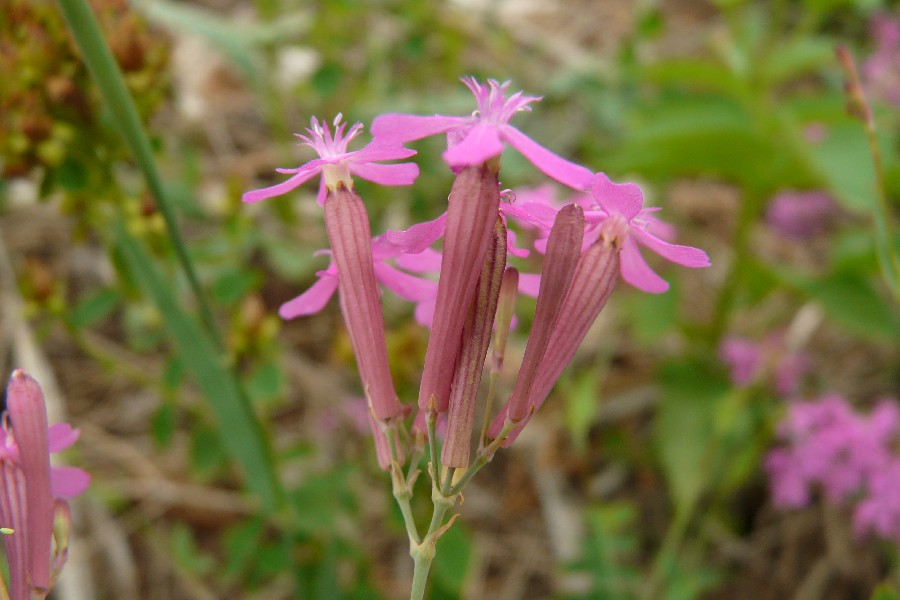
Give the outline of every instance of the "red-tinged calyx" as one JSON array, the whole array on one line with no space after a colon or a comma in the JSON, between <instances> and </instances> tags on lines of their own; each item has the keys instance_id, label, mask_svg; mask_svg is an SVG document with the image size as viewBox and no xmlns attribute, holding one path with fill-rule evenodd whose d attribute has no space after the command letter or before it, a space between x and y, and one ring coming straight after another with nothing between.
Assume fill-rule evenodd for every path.
<instances>
[{"instance_id":1,"label":"red-tinged calyx","mask_svg":"<svg viewBox=\"0 0 900 600\"><path fill-rule=\"evenodd\" d=\"M369 220L363 203L359 196L343 185L338 185L336 189L328 193L325 204L325 222L334 260L339 276L339 294L342 313L351 339L363 387L376 418L383 421L400 415L401 406L395 392L389 369L381 304L376 285L371 248Z\"/></svg>"},{"instance_id":2,"label":"red-tinged calyx","mask_svg":"<svg viewBox=\"0 0 900 600\"><path fill-rule=\"evenodd\" d=\"M507 242L506 229L502 220L497 218L493 240L488 250L475 291L475 297L470 307L463 331L459 356L451 388L448 411L448 425L442 452L442 464L447 467L462 468L469 466L472 430L474 424L475 408L485 360L490 342L505 267Z\"/></svg>"},{"instance_id":3,"label":"red-tinged calyx","mask_svg":"<svg viewBox=\"0 0 900 600\"><path fill-rule=\"evenodd\" d=\"M467 311L475 295L475 289L487 251L492 239L500 200L496 160L486 164L466 167L457 176L450 194L442 262L431 332L428 343L419 396L419 408L427 411L433 404L438 412L445 412L448 406L450 389Z\"/></svg>"},{"instance_id":4,"label":"red-tinged calyx","mask_svg":"<svg viewBox=\"0 0 900 600\"><path fill-rule=\"evenodd\" d=\"M560 316L555 323L543 358L540 362L527 401L532 414L541 406L582 342L591 326L600 313L618 282L619 264L619 250L614 244L601 239L588 248L581 257L566 296L560 308ZM502 412L491 425L490 436L496 437L502 429L506 415ZM527 423L527 418L506 439L504 446L511 444Z\"/></svg>"},{"instance_id":5,"label":"red-tinged calyx","mask_svg":"<svg viewBox=\"0 0 900 600\"><path fill-rule=\"evenodd\" d=\"M567 293L580 257L584 228L584 218L582 209L574 203L560 210L551 229L541 275L541 281L532 328L527 344L524 358L509 402L508 417L515 422L524 419L532 408L528 403L539 365L543 359L550 340L553 328L561 313L561 306Z\"/></svg>"},{"instance_id":6,"label":"red-tinged calyx","mask_svg":"<svg viewBox=\"0 0 900 600\"><path fill-rule=\"evenodd\" d=\"M26 483L25 494L27 505L27 526L23 532L28 536L28 572L31 586L40 589L48 589L50 577L50 559L53 517L53 499L51 493L47 411L42 391L37 382L21 369L16 369L10 378L7 389L7 409L19 455L19 463Z\"/></svg>"}]
</instances>

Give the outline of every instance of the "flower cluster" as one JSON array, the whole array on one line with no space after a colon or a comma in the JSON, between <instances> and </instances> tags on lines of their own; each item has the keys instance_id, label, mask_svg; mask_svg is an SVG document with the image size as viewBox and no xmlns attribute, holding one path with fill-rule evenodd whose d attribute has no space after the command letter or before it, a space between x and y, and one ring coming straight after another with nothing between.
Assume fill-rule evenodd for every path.
<instances>
[{"instance_id":1,"label":"flower cluster","mask_svg":"<svg viewBox=\"0 0 900 600\"><path fill-rule=\"evenodd\" d=\"M900 439L900 410L895 399L885 399L878 403L868 417L857 414L844 398L837 395L827 395L816 400L792 404L777 433L785 445L771 452L766 460L775 505L784 508L802 507L810 503L814 489L821 489L828 501L838 504L854 503L854 521L858 534L873 533L900 543L900 456L897 452L897 443Z\"/></svg>"},{"instance_id":2,"label":"flower cluster","mask_svg":"<svg viewBox=\"0 0 900 600\"><path fill-rule=\"evenodd\" d=\"M10 600L27 600L46 597L65 561L67 540L55 537L54 519L69 520L68 506L64 500L82 494L89 482L89 476L79 468L50 466L49 454L70 447L77 439L80 433L63 423L48 427L46 407L41 389L35 381L21 369L12 374L7 387L7 407L0 430L0 524L13 530L4 540L10 575ZM55 554L51 559L51 546L55 539Z\"/></svg>"},{"instance_id":3,"label":"flower cluster","mask_svg":"<svg viewBox=\"0 0 900 600\"><path fill-rule=\"evenodd\" d=\"M445 415L448 423L442 464L454 468L468 467L475 401L489 346L493 338L495 365L501 361L516 290L538 297L532 329L514 390L485 433L493 440L511 441L545 399L614 288L619 274L628 283L649 293L663 293L669 285L645 263L640 246L672 262L689 267L709 266L707 255L699 249L672 244L673 229L657 219L654 208L645 207L641 190L633 183L616 184L606 176L555 155L509 123L518 112L528 111L541 98L509 92L509 82L462 80L475 97L476 111L467 116L385 114L373 120L373 140L360 150L350 151L347 145L363 131L359 122L346 130L338 115L332 127L315 119L300 141L320 156L296 169L278 169L291 177L284 182L243 195L251 203L285 193L321 174L318 199L324 210L332 262L310 289L281 307L281 315L287 319L319 311L336 290L372 415L380 464L386 469L402 450L383 433L409 412L398 400L389 373L379 292L379 285L416 304L416 319L431 328L423 369L415 423L422 425L425 415ZM386 185L410 185L419 173L415 163L379 163L407 159L416 153L403 145L436 134L446 135L447 149L443 156L455 176L446 211L435 220L372 237L366 209L353 187L353 175ZM499 182L500 156L507 145L518 151L543 173L574 192L567 202L557 203L550 192L502 191ZM528 255L531 250L519 247L510 221L535 232L534 249L544 255L541 274L520 274L506 259ZM442 238L441 253L430 247Z\"/></svg>"}]
</instances>

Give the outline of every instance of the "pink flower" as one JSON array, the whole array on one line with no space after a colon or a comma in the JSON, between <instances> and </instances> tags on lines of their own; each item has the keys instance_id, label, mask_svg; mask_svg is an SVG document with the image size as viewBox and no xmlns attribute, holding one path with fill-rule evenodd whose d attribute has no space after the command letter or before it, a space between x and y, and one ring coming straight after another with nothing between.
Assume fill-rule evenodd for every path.
<instances>
[{"instance_id":1,"label":"pink flower","mask_svg":"<svg viewBox=\"0 0 900 600\"><path fill-rule=\"evenodd\" d=\"M491 78L486 87L472 77L461 79L477 99L477 111L470 116L461 117L436 115L424 116L397 114L388 114L377 117L372 126L372 132L376 139L400 144L443 133L447 133L448 149L443 155L446 162L455 170L468 166L477 166L501 154L505 144L509 144L520 152L540 170L550 177L574 189L584 190L589 187L592 175L589 170L559 157L537 143L508 123L517 112L530 111L530 104L539 101L539 97L526 96L520 91L507 97L508 82L501 84Z\"/></svg>"},{"instance_id":2,"label":"pink flower","mask_svg":"<svg viewBox=\"0 0 900 600\"><path fill-rule=\"evenodd\" d=\"M351 175L383 185L411 185L418 175L418 167L414 163L376 164L381 161L404 159L414 155L415 151L403 148L401 144L385 143L381 141L374 141L358 151L347 151L348 143L358 136L363 127L361 123L356 123L344 134L345 124L341 123L342 114L338 114L333 123L335 130L333 135L327 123L318 121L315 117L311 118L311 127L306 130L308 135L295 134L301 141L301 145L311 146L320 156L295 169L276 169L279 173L294 174L289 179L273 186L245 193L242 198L244 202L253 203L289 192L317 175L322 174L317 200L320 205L324 205L327 187L333 188L339 180L344 182L348 189L353 189Z\"/></svg>"},{"instance_id":3,"label":"pink flower","mask_svg":"<svg viewBox=\"0 0 900 600\"><path fill-rule=\"evenodd\" d=\"M900 432L900 411L894 398L880 401L868 417L857 414L843 397L831 394L814 401L793 403L778 429L778 434L785 446L772 451L766 461L774 503L783 508L801 507L809 503L814 488L821 488L828 501L839 504L856 501L855 524L860 533L871 531L888 538L900 541L900 504L897 500L900 462L895 449Z\"/></svg>"},{"instance_id":4,"label":"pink flower","mask_svg":"<svg viewBox=\"0 0 900 600\"><path fill-rule=\"evenodd\" d=\"M669 236L669 229L650 214L659 209L643 208L643 196L639 187L634 183L614 184L604 173L597 173L593 180L592 193L599 210L585 212L585 220L602 223L596 234L615 242L621 248L620 265L622 278L634 287L650 293L662 293L669 289L669 285L650 268L641 255L637 244L642 245L671 262L693 268L710 266L709 259L705 252L696 248L668 243L661 238ZM597 236L587 236L588 240L594 240Z\"/></svg>"},{"instance_id":5,"label":"pink flower","mask_svg":"<svg viewBox=\"0 0 900 600\"><path fill-rule=\"evenodd\" d=\"M770 227L787 237L799 240L806 240L826 230L836 214L836 207L828 194L822 191L796 192L785 191L775 196L769 204L766 213L766 221Z\"/></svg>"},{"instance_id":6,"label":"pink flower","mask_svg":"<svg viewBox=\"0 0 900 600\"><path fill-rule=\"evenodd\" d=\"M372 253L375 278L378 283L405 300L418 304L433 300L437 290L437 281L413 276L390 265L389 261L402 257L402 248L394 245L387 241L386 234L372 239ZM337 290L339 282L338 268L332 261L326 269L317 272L318 281L306 291L295 298L283 304L279 310L279 315L286 320L314 314L322 310ZM320 250L316 254L331 254L330 250Z\"/></svg>"},{"instance_id":7,"label":"pink flower","mask_svg":"<svg viewBox=\"0 0 900 600\"><path fill-rule=\"evenodd\" d=\"M639 187L633 183L615 184L603 173L596 173L591 194L575 194L565 204L576 204L584 209L586 225L583 248L589 248L601 235L621 246L620 268L623 279L641 290L660 294L668 289L668 284L649 268L638 250L638 242L671 261L689 267L709 266L708 256L699 249L671 244L667 240L674 237L674 229L653 216L656 208L643 208L643 198ZM534 245L539 252L545 253L549 232L556 214L562 208L553 198L552 190L538 188L539 193L523 193L523 202L501 203L501 212L527 226L537 228L540 234ZM526 278L522 284L530 286Z\"/></svg>"},{"instance_id":8,"label":"pink flower","mask_svg":"<svg viewBox=\"0 0 900 600\"><path fill-rule=\"evenodd\" d=\"M77 440L78 432L65 424L58 424L48 428L46 408L40 386L20 368L12 374L7 387L7 408L0 431L0 523L15 530L13 534L3 537L9 564L11 597L15 600L26 600L33 597L45 597L65 559L59 552L51 561L54 513L68 514L64 501L53 498L70 498L83 492L89 482L88 474L78 468L50 466L49 454L66 448Z\"/></svg>"}]
</instances>

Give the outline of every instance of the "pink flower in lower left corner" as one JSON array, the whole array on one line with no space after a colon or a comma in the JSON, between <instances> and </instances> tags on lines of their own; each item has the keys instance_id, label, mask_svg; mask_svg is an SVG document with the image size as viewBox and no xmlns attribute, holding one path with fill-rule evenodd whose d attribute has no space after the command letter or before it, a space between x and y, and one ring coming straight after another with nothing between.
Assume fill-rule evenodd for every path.
<instances>
[{"instance_id":1,"label":"pink flower in lower left corner","mask_svg":"<svg viewBox=\"0 0 900 600\"><path fill-rule=\"evenodd\" d=\"M40 386L22 369L13 372L7 387L7 407L0 430L0 525L13 529L13 533L3 538L9 565L11 598L17 600L45 596L65 560L65 543L57 543L57 555L51 558L54 518L61 514L68 519L68 511L64 500L78 495L85 490L91 478L85 471L71 467L51 467L49 455L72 445L78 438L78 431L63 423L48 427L46 406Z\"/></svg>"}]
</instances>

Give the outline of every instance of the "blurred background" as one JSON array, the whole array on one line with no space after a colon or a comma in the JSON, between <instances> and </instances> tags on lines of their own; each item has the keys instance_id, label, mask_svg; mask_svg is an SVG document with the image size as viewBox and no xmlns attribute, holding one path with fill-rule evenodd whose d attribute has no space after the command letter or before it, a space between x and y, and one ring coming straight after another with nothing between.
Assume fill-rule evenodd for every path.
<instances>
[{"instance_id":1,"label":"blurred background","mask_svg":"<svg viewBox=\"0 0 900 600\"><path fill-rule=\"evenodd\" d=\"M315 117L366 123L382 112L467 114L475 105L459 77L495 78L544 99L513 123L552 151L619 181L637 181L682 243L706 250L713 267L693 271L652 261L673 289L653 296L621 284L544 408L512 449L503 452L468 486L459 521L440 542L429 595L435 599L898 599L899 493L880 490L885 527L867 526L858 509L877 493L875 483L835 495L809 473L807 496L781 497L773 450L795 443L782 424L800 400L836 395L862 428L873 407L895 406L900 383L900 291L888 265L899 249L890 236L900 190L900 7L881 0L486 1L90 0L132 98L142 130L129 132L119 104L105 101L57 4L40 0L6 0L0 20L0 362L4 373L23 366L45 386L53 419L81 428L81 440L65 459L93 474L92 487L75 505L76 533L58 599L366 599L406 597L412 570L403 524L372 449L350 344L335 301L315 316L282 322L277 307L309 287L328 259L312 253L328 245L313 185L255 206L241 205L241 193L281 181L275 167L294 167L313 157L293 138ZM442 139L415 143L422 175L411 188L381 188L359 181L376 234L442 213L453 177L440 158ZM413 321L411 306L385 294L389 352L401 401L415 398L428 331ZM871 140L848 98L834 48L840 43L854 56L877 128ZM520 156L510 150L503 155L502 185L518 190L548 182ZM503 389L511 389L533 302L523 298ZM899 431L892 420L883 451L897 461ZM184 242L173 239L158 197L166 198ZM193 288L178 251L183 248L197 271ZM134 156L134 135L149 140L149 155ZM161 185L144 183L149 159ZM873 144L884 163L880 178L873 165Z\"/></svg>"}]
</instances>

